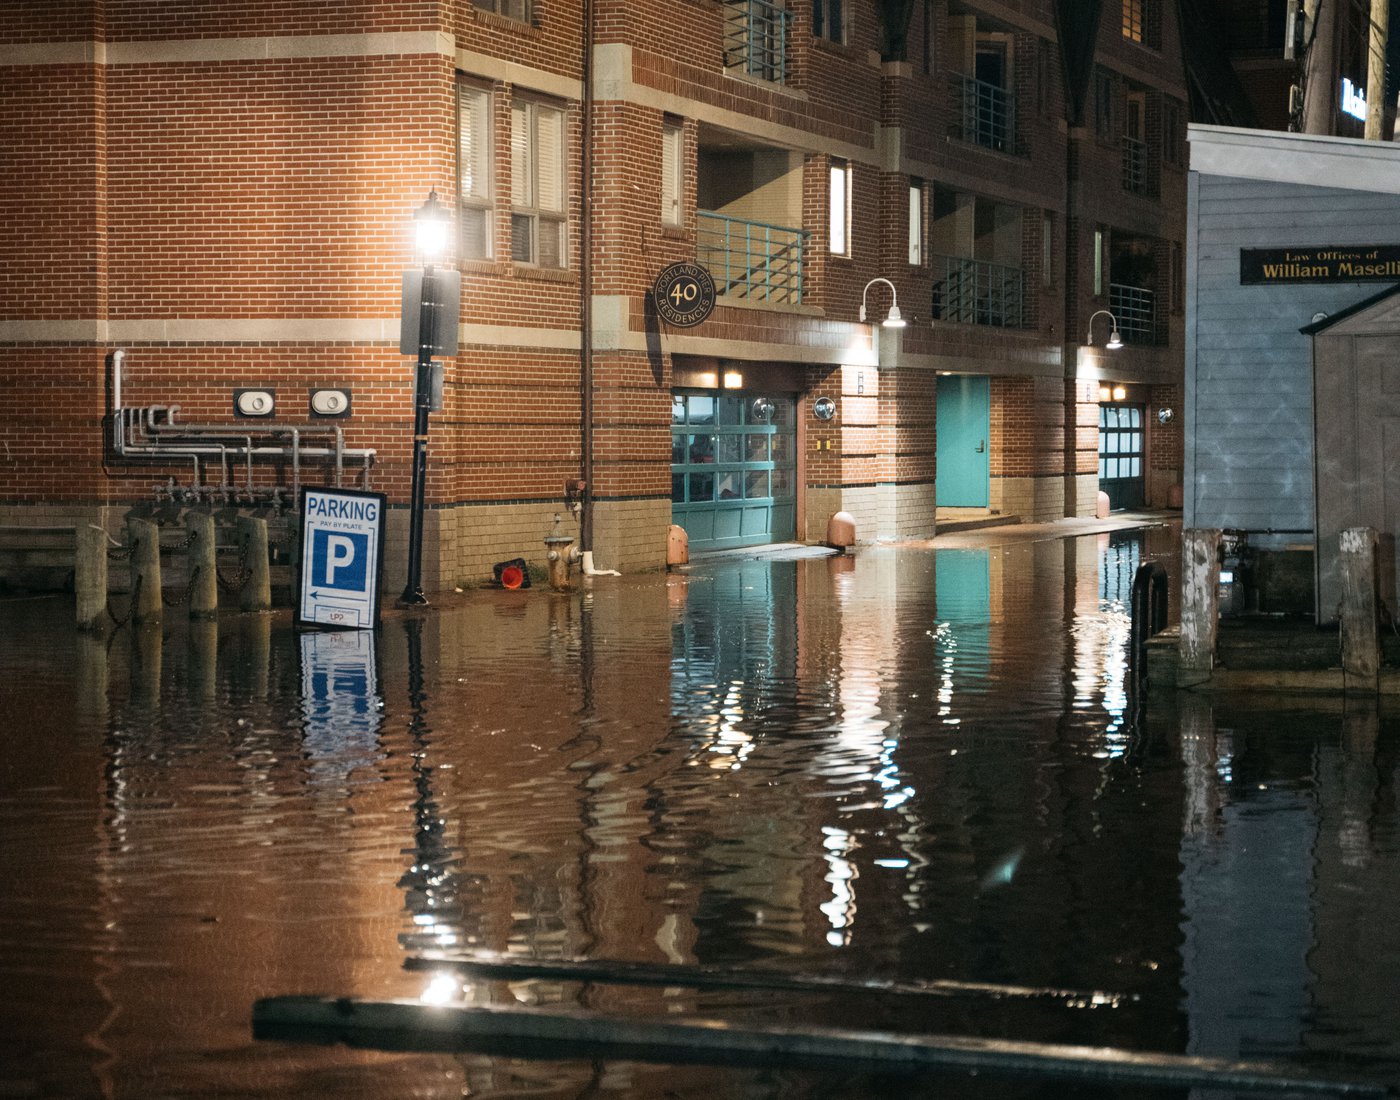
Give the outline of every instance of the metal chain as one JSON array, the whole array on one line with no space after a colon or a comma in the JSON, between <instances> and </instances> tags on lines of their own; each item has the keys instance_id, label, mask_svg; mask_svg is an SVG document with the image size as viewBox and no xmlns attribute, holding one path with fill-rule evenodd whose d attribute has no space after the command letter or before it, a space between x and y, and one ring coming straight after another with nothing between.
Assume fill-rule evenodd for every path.
<instances>
[{"instance_id":1,"label":"metal chain","mask_svg":"<svg viewBox=\"0 0 1400 1100\"><path fill-rule=\"evenodd\" d=\"M139 539L129 547L113 549L109 548L105 551L109 560L116 561L128 560L133 557L139 545Z\"/></svg>"},{"instance_id":2,"label":"metal chain","mask_svg":"<svg viewBox=\"0 0 1400 1100\"><path fill-rule=\"evenodd\" d=\"M134 610L137 605L140 593L143 576L138 573L135 579L126 616L119 619L112 610L111 596L109 591L106 606L107 612L115 627L119 629L127 624L134 614Z\"/></svg>"},{"instance_id":3,"label":"metal chain","mask_svg":"<svg viewBox=\"0 0 1400 1100\"><path fill-rule=\"evenodd\" d=\"M168 597L162 592L162 599L165 607L181 607L189 598L202 568L197 565L191 572L183 592L179 595L174 597Z\"/></svg>"},{"instance_id":4,"label":"metal chain","mask_svg":"<svg viewBox=\"0 0 1400 1100\"><path fill-rule=\"evenodd\" d=\"M217 580L226 592L233 593L241 592L251 576L251 570L248 566L248 557L251 544L251 540L245 540L239 551L238 566L238 572L232 580L225 576L218 566L216 557L215 567Z\"/></svg>"}]
</instances>

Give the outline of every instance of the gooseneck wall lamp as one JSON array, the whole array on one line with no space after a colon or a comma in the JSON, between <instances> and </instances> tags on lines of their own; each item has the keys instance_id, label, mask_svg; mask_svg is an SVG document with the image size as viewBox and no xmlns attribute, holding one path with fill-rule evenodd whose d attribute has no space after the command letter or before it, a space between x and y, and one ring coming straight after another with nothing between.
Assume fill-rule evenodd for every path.
<instances>
[{"instance_id":1,"label":"gooseneck wall lamp","mask_svg":"<svg viewBox=\"0 0 1400 1100\"><path fill-rule=\"evenodd\" d=\"M893 283L882 277L878 277L871 280L866 284L862 294L862 300L859 313L859 322L866 322L867 316L866 297L871 286L877 283L883 283L890 288L892 296L892 304L881 325L886 328L903 328L908 323L903 319L897 304L897 293Z\"/></svg>"},{"instance_id":2,"label":"gooseneck wall lamp","mask_svg":"<svg viewBox=\"0 0 1400 1100\"><path fill-rule=\"evenodd\" d=\"M422 590L421 569L428 430L431 401L432 356L442 342L438 329L442 302L438 284L441 280L435 277L435 265L447 255L450 225L446 210L433 189L423 205L415 213L415 237L418 255L422 264L421 289L418 305L417 359L412 452L409 541L406 585L400 602L409 605L422 605L428 602Z\"/></svg>"},{"instance_id":3,"label":"gooseneck wall lamp","mask_svg":"<svg viewBox=\"0 0 1400 1100\"><path fill-rule=\"evenodd\" d=\"M1088 338L1086 342L1088 346L1093 346L1093 323L1096 318L1101 315L1107 316L1110 320L1111 326L1110 334L1105 347L1110 350L1117 350L1123 346L1116 318L1109 310L1098 310L1090 317L1088 325Z\"/></svg>"}]
</instances>

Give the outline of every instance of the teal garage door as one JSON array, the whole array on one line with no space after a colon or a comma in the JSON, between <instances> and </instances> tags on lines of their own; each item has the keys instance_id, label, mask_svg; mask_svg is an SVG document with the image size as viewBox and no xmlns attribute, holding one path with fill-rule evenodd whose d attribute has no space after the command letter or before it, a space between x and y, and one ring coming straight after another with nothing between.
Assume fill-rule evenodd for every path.
<instances>
[{"instance_id":1,"label":"teal garage door","mask_svg":"<svg viewBox=\"0 0 1400 1100\"><path fill-rule=\"evenodd\" d=\"M686 530L691 552L740 547L790 540L795 537L796 400L789 396L769 396L752 393L728 394L711 391L677 391L673 396L672 433L672 521Z\"/></svg>"},{"instance_id":2,"label":"teal garage door","mask_svg":"<svg viewBox=\"0 0 1400 1100\"><path fill-rule=\"evenodd\" d=\"M1111 510L1141 508L1145 499L1144 407L1135 405L1101 404L1099 420L1099 488L1108 495Z\"/></svg>"}]
</instances>

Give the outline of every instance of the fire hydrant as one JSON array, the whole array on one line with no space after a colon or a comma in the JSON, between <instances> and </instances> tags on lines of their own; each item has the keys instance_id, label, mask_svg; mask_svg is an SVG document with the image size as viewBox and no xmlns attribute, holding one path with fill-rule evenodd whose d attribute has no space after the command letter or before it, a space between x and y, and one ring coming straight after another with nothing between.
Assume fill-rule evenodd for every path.
<instances>
[{"instance_id":1,"label":"fire hydrant","mask_svg":"<svg viewBox=\"0 0 1400 1100\"><path fill-rule=\"evenodd\" d=\"M581 559L581 553L575 543L574 536L559 534L559 527L562 518L559 513L554 513L554 530L543 539L547 552L549 586L556 591L569 591L573 589L572 574L573 566Z\"/></svg>"}]
</instances>

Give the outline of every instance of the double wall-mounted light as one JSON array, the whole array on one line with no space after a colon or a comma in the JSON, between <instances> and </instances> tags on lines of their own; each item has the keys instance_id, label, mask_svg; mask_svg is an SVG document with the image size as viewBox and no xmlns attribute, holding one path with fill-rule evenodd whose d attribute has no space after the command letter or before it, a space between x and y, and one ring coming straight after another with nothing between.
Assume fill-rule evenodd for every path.
<instances>
[{"instance_id":1,"label":"double wall-mounted light","mask_svg":"<svg viewBox=\"0 0 1400 1100\"><path fill-rule=\"evenodd\" d=\"M1123 346L1116 318L1109 310L1100 310L1091 315L1088 325L1088 338L1086 342L1088 346L1093 346L1093 322L1098 316L1103 315L1109 318L1111 325L1110 334L1105 347L1109 350L1117 350Z\"/></svg>"},{"instance_id":2,"label":"double wall-mounted light","mask_svg":"<svg viewBox=\"0 0 1400 1100\"><path fill-rule=\"evenodd\" d=\"M897 293L893 283L882 277L878 277L871 280L866 284L862 294L862 300L859 313L859 322L867 322L867 311L866 300L870 287L876 283L883 283L890 288L892 296L892 304L885 318L881 323L882 327L891 328L903 328L908 323L903 319L897 304Z\"/></svg>"}]
</instances>

